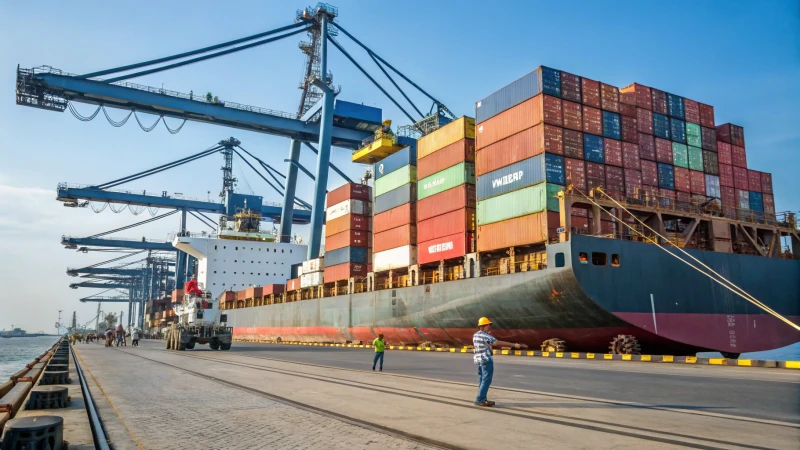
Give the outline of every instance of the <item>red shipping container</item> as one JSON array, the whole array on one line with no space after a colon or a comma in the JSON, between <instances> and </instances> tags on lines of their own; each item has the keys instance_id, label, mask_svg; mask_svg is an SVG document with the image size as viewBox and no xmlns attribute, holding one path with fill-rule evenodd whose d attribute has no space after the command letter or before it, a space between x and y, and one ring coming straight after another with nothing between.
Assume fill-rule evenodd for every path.
<instances>
[{"instance_id":1,"label":"red shipping container","mask_svg":"<svg viewBox=\"0 0 800 450\"><path fill-rule=\"evenodd\" d=\"M659 189L659 194L658 196L669 200L674 202L676 200L677 196L677 195L676 191L667 189Z\"/></svg>"},{"instance_id":2,"label":"red shipping container","mask_svg":"<svg viewBox=\"0 0 800 450\"><path fill-rule=\"evenodd\" d=\"M477 251L482 252L491 250L507 248L513 246L544 242L548 240L548 215L545 211L478 227L477 234Z\"/></svg>"},{"instance_id":3,"label":"red shipping container","mask_svg":"<svg viewBox=\"0 0 800 450\"><path fill-rule=\"evenodd\" d=\"M717 144L716 133L715 129L711 128L701 127L701 132L702 148L705 150L714 151L714 152L718 151Z\"/></svg>"},{"instance_id":4,"label":"red shipping container","mask_svg":"<svg viewBox=\"0 0 800 450\"><path fill-rule=\"evenodd\" d=\"M587 105L597 108L601 108L600 89L600 83L584 77L581 79L582 93L582 104Z\"/></svg>"},{"instance_id":5,"label":"red shipping container","mask_svg":"<svg viewBox=\"0 0 800 450\"><path fill-rule=\"evenodd\" d=\"M575 159L584 159L583 140L583 132L565 129L563 131L563 136L564 156ZM478 176L482 173L478 172Z\"/></svg>"},{"instance_id":6,"label":"red shipping container","mask_svg":"<svg viewBox=\"0 0 800 450\"><path fill-rule=\"evenodd\" d=\"M705 180L705 175L703 172L699 171L690 170L691 190L691 194L698 194L704 196L706 195Z\"/></svg>"},{"instance_id":7,"label":"red shipping container","mask_svg":"<svg viewBox=\"0 0 800 450\"><path fill-rule=\"evenodd\" d=\"M765 194L773 194L772 175L768 173L761 172L760 176L761 182L761 191Z\"/></svg>"},{"instance_id":8,"label":"red shipping container","mask_svg":"<svg viewBox=\"0 0 800 450\"><path fill-rule=\"evenodd\" d=\"M623 141L630 142L638 145L637 119L634 117L621 116L621 136Z\"/></svg>"},{"instance_id":9,"label":"red shipping container","mask_svg":"<svg viewBox=\"0 0 800 450\"><path fill-rule=\"evenodd\" d=\"M378 233L375 233L373 237L373 252L375 253L391 249L408 245L417 245L417 226L413 224L407 224L402 226Z\"/></svg>"},{"instance_id":10,"label":"red shipping container","mask_svg":"<svg viewBox=\"0 0 800 450\"><path fill-rule=\"evenodd\" d=\"M581 190L586 190L586 167L583 160L568 158L564 158L564 162L566 182Z\"/></svg>"},{"instance_id":11,"label":"red shipping container","mask_svg":"<svg viewBox=\"0 0 800 450\"><path fill-rule=\"evenodd\" d=\"M770 194L762 194L764 211L764 214L775 215L775 209L774 196Z\"/></svg>"},{"instance_id":12,"label":"red shipping container","mask_svg":"<svg viewBox=\"0 0 800 450\"><path fill-rule=\"evenodd\" d=\"M593 178L587 177L587 190L591 190L599 187L600 188L605 190L606 188L606 182L605 178ZM607 167L611 167L613 166L609 166Z\"/></svg>"},{"instance_id":13,"label":"red shipping container","mask_svg":"<svg viewBox=\"0 0 800 450\"><path fill-rule=\"evenodd\" d=\"M624 174L623 169L619 167L609 166L605 166L606 180L606 188L609 192L620 193L624 193L625 189Z\"/></svg>"},{"instance_id":14,"label":"red shipping container","mask_svg":"<svg viewBox=\"0 0 800 450\"><path fill-rule=\"evenodd\" d=\"M620 141L608 138L604 138L605 163L610 165L621 166L623 165L622 142Z\"/></svg>"},{"instance_id":15,"label":"red shipping container","mask_svg":"<svg viewBox=\"0 0 800 450\"><path fill-rule=\"evenodd\" d=\"M623 116L636 118L638 113L637 114L637 109L638 109L635 105L627 104L621 102L620 105L620 114Z\"/></svg>"},{"instance_id":16,"label":"red shipping container","mask_svg":"<svg viewBox=\"0 0 800 450\"><path fill-rule=\"evenodd\" d=\"M262 294L265 295L279 294L284 292L285 290L285 285L281 284L269 284L271 285L267 285L263 286L262 290Z\"/></svg>"},{"instance_id":17,"label":"red shipping container","mask_svg":"<svg viewBox=\"0 0 800 450\"><path fill-rule=\"evenodd\" d=\"M624 170L625 182L625 192L628 197L635 197L637 193L641 190L643 185L642 180L642 174L639 170L626 169Z\"/></svg>"},{"instance_id":18,"label":"red shipping container","mask_svg":"<svg viewBox=\"0 0 800 450\"><path fill-rule=\"evenodd\" d=\"M750 191L761 192L762 189L761 174L760 172L753 170L748 170L748 182Z\"/></svg>"},{"instance_id":19,"label":"red shipping container","mask_svg":"<svg viewBox=\"0 0 800 450\"><path fill-rule=\"evenodd\" d=\"M402 226L408 224L416 223L416 217L417 203L413 202L410 202L375 215L373 219L373 229L374 233L378 233Z\"/></svg>"},{"instance_id":20,"label":"red shipping container","mask_svg":"<svg viewBox=\"0 0 800 450\"><path fill-rule=\"evenodd\" d=\"M659 114L666 115L668 114L667 99L666 92L651 88L652 100L652 111Z\"/></svg>"},{"instance_id":21,"label":"red shipping container","mask_svg":"<svg viewBox=\"0 0 800 450\"><path fill-rule=\"evenodd\" d=\"M637 128L638 132L642 133L653 134L653 123L652 112L648 110L640 108L637 108Z\"/></svg>"},{"instance_id":22,"label":"red shipping container","mask_svg":"<svg viewBox=\"0 0 800 450\"><path fill-rule=\"evenodd\" d=\"M323 278L325 283L345 280L349 280L351 278L362 278L367 276L368 272L368 267L366 264L356 263L345 263L327 267L324 269Z\"/></svg>"},{"instance_id":23,"label":"red shipping container","mask_svg":"<svg viewBox=\"0 0 800 450\"><path fill-rule=\"evenodd\" d=\"M691 203L691 193L687 192L676 191L676 200L679 202Z\"/></svg>"},{"instance_id":24,"label":"red shipping container","mask_svg":"<svg viewBox=\"0 0 800 450\"><path fill-rule=\"evenodd\" d=\"M416 203L416 208L417 214L416 218L417 222L447 213L453 211L465 208L475 208L476 196L475 185L471 184L464 184L426 198Z\"/></svg>"},{"instance_id":25,"label":"red shipping container","mask_svg":"<svg viewBox=\"0 0 800 450\"><path fill-rule=\"evenodd\" d=\"M476 149L482 149L501 140L542 123L546 123L560 127L563 125L563 119L561 99L542 94L540 94L482 122L476 126Z\"/></svg>"},{"instance_id":26,"label":"red shipping container","mask_svg":"<svg viewBox=\"0 0 800 450\"><path fill-rule=\"evenodd\" d=\"M749 191L749 177L748 170L744 168L735 166L733 168L734 183L734 187L737 189Z\"/></svg>"},{"instance_id":27,"label":"red shipping container","mask_svg":"<svg viewBox=\"0 0 800 450\"><path fill-rule=\"evenodd\" d=\"M690 176L689 169L675 166L674 169L674 176L675 190L682 192L691 193L691 181Z\"/></svg>"},{"instance_id":28,"label":"red shipping container","mask_svg":"<svg viewBox=\"0 0 800 450\"><path fill-rule=\"evenodd\" d=\"M641 160L641 164L642 182L643 185L658 186L657 163L652 161L645 160Z\"/></svg>"},{"instance_id":29,"label":"red shipping container","mask_svg":"<svg viewBox=\"0 0 800 450\"><path fill-rule=\"evenodd\" d=\"M329 236L340 233L346 230L361 230L370 231L371 219L368 215L348 214L341 217L326 222L326 236Z\"/></svg>"},{"instance_id":30,"label":"red shipping container","mask_svg":"<svg viewBox=\"0 0 800 450\"><path fill-rule=\"evenodd\" d=\"M721 202L724 207L736 208L737 204L736 195L735 189L733 187L723 186L721 188Z\"/></svg>"},{"instance_id":31,"label":"red shipping container","mask_svg":"<svg viewBox=\"0 0 800 450\"><path fill-rule=\"evenodd\" d=\"M699 124L701 123L700 116L700 110L699 103L693 100L687 99L689 98L684 98L684 105L685 121L690 123Z\"/></svg>"},{"instance_id":32,"label":"red shipping container","mask_svg":"<svg viewBox=\"0 0 800 450\"><path fill-rule=\"evenodd\" d=\"M627 90L623 88L619 90L620 107L621 111L625 111L623 105L632 106L637 106L636 92L632 90Z\"/></svg>"},{"instance_id":33,"label":"red shipping container","mask_svg":"<svg viewBox=\"0 0 800 450\"><path fill-rule=\"evenodd\" d=\"M287 280L286 286L286 290L288 291L292 291L299 290L301 286L300 283L300 278L297 278L293 279Z\"/></svg>"},{"instance_id":34,"label":"red shipping container","mask_svg":"<svg viewBox=\"0 0 800 450\"><path fill-rule=\"evenodd\" d=\"M435 239L428 241L419 243L418 248L418 264L423 264L455 258L462 257L468 253L473 253L475 249L474 233L460 233Z\"/></svg>"},{"instance_id":35,"label":"red shipping container","mask_svg":"<svg viewBox=\"0 0 800 450\"><path fill-rule=\"evenodd\" d=\"M735 187L733 171L733 166L728 164L724 164L720 163L719 168L720 185L722 186Z\"/></svg>"},{"instance_id":36,"label":"red shipping container","mask_svg":"<svg viewBox=\"0 0 800 450\"><path fill-rule=\"evenodd\" d=\"M619 90L617 87L603 83L600 83L601 97L601 108L606 111L619 112Z\"/></svg>"},{"instance_id":37,"label":"red shipping container","mask_svg":"<svg viewBox=\"0 0 800 450\"><path fill-rule=\"evenodd\" d=\"M656 160L659 162L671 164L673 163L673 156L672 145L670 141L659 138L655 138Z\"/></svg>"},{"instance_id":38,"label":"red shipping container","mask_svg":"<svg viewBox=\"0 0 800 450\"><path fill-rule=\"evenodd\" d=\"M464 208L418 222L417 234L419 243L454 234L475 231L475 227L476 221L474 208Z\"/></svg>"},{"instance_id":39,"label":"red shipping container","mask_svg":"<svg viewBox=\"0 0 800 450\"><path fill-rule=\"evenodd\" d=\"M325 240L325 251L330 251L350 246L359 247L369 247L369 238L370 232L359 230L348 230L326 237Z\"/></svg>"},{"instance_id":40,"label":"red shipping container","mask_svg":"<svg viewBox=\"0 0 800 450\"><path fill-rule=\"evenodd\" d=\"M717 126L716 130L718 141L729 143L736 146L745 147L745 143L743 127L728 123Z\"/></svg>"},{"instance_id":41,"label":"red shipping container","mask_svg":"<svg viewBox=\"0 0 800 450\"><path fill-rule=\"evenodd\" d=\"M327 206L332 206L349 199L355 199L371 201L371 188L370 186L358 183L347 183L327 193Z\"/></svg>"},{"instance_id":42,"label":"red shipping container","mask_svg":"<svg viewBox=\"0 0 800 450\"><path fill-rule=\"evenodd\" d=\"M579 76L561 71L561 95L562 99L580 103L581 101L581 80Z\"/></svg>"},{"instance_id":43,"label":"red shipping container","mask_svg":"<svg viewBox=\"0 0 800 450\"><path fill-rule=\"evenodd\" d=\"M583 105L583 131L590 134L598 135L598 136L602 135L602 110Z\"/></svg>"},{"instance_id":44,"label":"red shipping container","mask_svg":"<svg viewBox=\"0 0 800 450\"><path fill-rule=\"evenodd\" d=\"M553 126L540 124L492 144L477 151L475 169L478 176L482 175L522 160L544 153L558 154L558 136L561 136L562 130Z\"/></svg>"},{"instance_id":45,"label":"red shipping container","mask_svg":"<svg viewBox=\"0 0 800 450\"><path fill-rule=\"evenodd\" d=\"M746 151L744 147L739 146L735 145L731 145L731 156L732 164L739 167L746 168L747 164Z\"/></svg>"},{"instance_id":46,"label":"red shipping container","mask_svg":"<svg viewBox=\"0 0 800 450\"><path fill-rule=\"evenodd\" d=\"M730 144L723 142L719 141L717 142L718 156L718 160L720 164L727 164L732 165L732 149Z\"/></svg>"},{"instance_id":47,"label":"red shipping container","mask_svg":"<svg viewBox=\"0 0 800 450\"><path fill-rule=\"evenodd\" d=\"M564 100L563 103L563 127L579 131L583 130L582 108L581 104L571 102Z\"/></svg>"},{"instance_id":48,"label":"red shipping container","mask_svg":"<svg viewBox=\"0 0 800 450\"><path fill-rule=\"evenodd\" d=\"M652 110L652 96L650 88L643 85L636 83L634 83L621 89L620 92L631 93L635 95L636 100L636 104L639 108L643 108L648 110Z\"/></svg>"},{"instance_id":49,"label":"red shipping container","mask_svg":"<svg viewBox=\"0 0 800 450\"><path fill-rule=\"evenodd\" d=\"M656 154L654 136L647 134L643 133L639 133L639 153L641 158L647 160L656 161Z\"/></svg>"},{"instance_id":50,"label":"red shipping container","mask_svg":"<svg viewBox=\"0 0 800 450\"><path fill-rule=\"evenodd\" d=\"M623 166L627 169L641 170L640 159L638 147L639 145L627 142L623 142L622 146L623 148Z\"/></svg>"},{"instance_id":51,"label":"red shipping container","mask_svg":"<svg viewBox=\"0 0 800 450\"><path fill-rule=\"evenodd\" d=\"M475 162L475 144L474 139L463 139L436 151L417 161L417 179L421 179L452 166L465 161ZM553 126L559 131L559 139L560 137L560 129Z\"/></svg>"},{"instance_id":52,"label":"red shipping container","mask_svg":"<svg viewBox=\"0 0 800 450\"><path fill-rule=\"evenodd\" d=\"M699 105L700 115L700 124L704 127L713 128L715 127L714 110L712 106L700 103Z\"/></svg>"},{"instance_id":53,"label":"red shipping container","mask_svg":"<svg viewBox=\"0 0 800 450\"><path fill-rule=\"evenodd\" d=\"M592 178L605 180L605 166L603 164L587 162L586 165L586 174L587 178Z\"/></svg>"}]
</instances>

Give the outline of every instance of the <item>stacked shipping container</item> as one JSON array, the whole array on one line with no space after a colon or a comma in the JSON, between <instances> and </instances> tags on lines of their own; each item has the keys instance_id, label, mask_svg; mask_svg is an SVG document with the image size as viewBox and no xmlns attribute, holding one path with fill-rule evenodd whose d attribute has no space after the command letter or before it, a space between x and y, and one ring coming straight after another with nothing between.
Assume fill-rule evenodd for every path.
<instances>
[{"instance_id":1,"label":"stacked shipping container","mask_svg":"<svg viewBox=\"0 0 800 450\"><path fill-rule=\"evenodd\" d=\"M308 284L311 286L345 280L356 277L366 277L368 270L369 258L371 254L372 238L371 220L372 208L372 189L366 185L354 183L348 183L328 193L326 215L324 273L317 284ZM302 280L306 273L306 266L308 262L304 262ZM302 287L307 287L306 283L302 283Z\"/></svg>"},{"instance_id":2,"label":"stacked shipping container","mask_svg":"<svg viewBox=\"0 0 800 450\"><path fill-rule=\"evenodd\" d=\"M419 265L462 257L468 253L474 252L475 210L475 126L474 118L462 117L423 137L418 141L417 184L418 201L416 210L417 216L418 257L417 261Z\"/></svg>"},{"instance_id":3,"label":"stacked shipping container","mask_svg":"<svg viewBox=\"0 0 800 450\"><path fill-rule=\"evenodd\" d=\"M761 218L761 217L774 218L775 214L775 208L771 174L748 169L745 145L744 131L742 127L728 123L716 127L718 153L720 188L723 208L730 217L736 210L740 219Z\"/></svg>"},{"instance_id":4,"label":"stacked shipping container","mask_svg":"<svg viewBox=\"0 0 800 450\"><path fill-rule=\"evenodd\" d=\"M374 165L375 183L375 205L373 227L373 266L375 273L394 269L403 268L416 264L417 250L417 223L416 219L417 195L417 144L406 147L382 160Z\"/></svg>"}]
</instances>

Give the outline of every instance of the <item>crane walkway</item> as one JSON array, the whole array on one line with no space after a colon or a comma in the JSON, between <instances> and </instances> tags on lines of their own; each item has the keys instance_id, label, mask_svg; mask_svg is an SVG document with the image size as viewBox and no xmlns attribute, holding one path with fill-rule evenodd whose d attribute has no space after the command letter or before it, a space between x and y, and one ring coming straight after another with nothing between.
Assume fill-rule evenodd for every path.
<instances>
[{"instance_id":1,"label":"crane walkway","mask_svg":"<svg viewBox=\"0 0 800 450\"><path fill-rule=\"evenodd\" d=\"M635 403L501 387L492 389L489 396L499 404L494 409L473 406L476 388L473 384L408 375L395 367L403 363L406 373L422 366L418 360L392 361L392 371L371 372L369 354L361 369L338 367L321 358L318 364L259 356L255 351L214 352L206 349L182 352L165 351L161 341L142 341L141 347L105 348L101 345L76 346L84 368L94 382L93 392L106 429L115 448L405 448L642 448L795 448L800 429L798 422L743 416L676 406ZM418 355L443 365L451 364L441 355ZM798 379L789 377L784 381L797 392ZM625 385L604 387L610 390L627 390Z\"/></svg>"}]
</instances>

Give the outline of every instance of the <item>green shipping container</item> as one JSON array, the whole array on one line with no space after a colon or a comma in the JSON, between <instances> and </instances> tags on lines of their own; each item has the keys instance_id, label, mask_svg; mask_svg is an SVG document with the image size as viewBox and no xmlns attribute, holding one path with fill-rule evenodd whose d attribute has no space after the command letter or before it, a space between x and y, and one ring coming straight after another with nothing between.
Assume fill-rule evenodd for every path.
<instances>
[{"instance_id":1,"label":"green shipping container","mask_svg":"<svg viewBox=\"0 0 800 450\"><path fill-rule=\"evenodd\" d=\"M559 191L565 190L565 187L560 185L548 183L546 185L546 209L550 211L559 212L560 210L559 204L559 199L556 197Z\"/></svg>"},{"instance_id":2,"label":"green shipping container","mask_svg":"<svg viewBox=\"0 0 800 450\"><path fill-rule=\"evenodd\" d=\"M687 145L697 147L702 147L701 129L700 125L686 122L686 131Z\"/></svg>"},{"instance_id":3,"label":"green shipping container","mask_svg":"<svg viewBox=\"0 0 800 450\"><path fill-rule=\"evenodd\" d=\"M416 172L416 166L406 165L376 180L374 185L375 197L379 196L406 184L415 182L417 181Z\"/></svg>"},{"instance_id":4,"label":"green shipping container","mask_svg":"<svg viewBox=\"0 0 800 450\"><path fill-rule=\"evenodd\" d=\"M680 167L687 168L689 167L687 146L676 142L672 142L673 158L673 165Z\"/></svg>"},{"instance_id":5,"label":"green shipping container","mask_svg":"<svg viewBox=\"0 0 800 450\"><path fill-rule=\"evenodd\" d=\"M688 149L688 165L691 170L703 171L703 162L702 149L697 147L689 146Z\"/></svg>"},{"instance_id":6,"label":"green shipping container","mask_svg":"<svg viewBox=\"0 0 800 450\"><path fill-rule=\"evenodd\" d=\"M547 183L542 183L478 202L476 214L478 226L485 225L510 219L540 212L545 210L547 205L546 190Z\"/></svg>"},{"instance_id":7,"label":"green shipping container","mask_svg":"<svg viewBox=\"0 0 800 450\"><path fill-rule=\"evenodd\" d=\"M417 189L417 199L421 200L428 197L445 191L463 184L475 184L475 167L473 162L463 162L456 165L435 173L419 181Z\"/></svg>"}]
</instances>

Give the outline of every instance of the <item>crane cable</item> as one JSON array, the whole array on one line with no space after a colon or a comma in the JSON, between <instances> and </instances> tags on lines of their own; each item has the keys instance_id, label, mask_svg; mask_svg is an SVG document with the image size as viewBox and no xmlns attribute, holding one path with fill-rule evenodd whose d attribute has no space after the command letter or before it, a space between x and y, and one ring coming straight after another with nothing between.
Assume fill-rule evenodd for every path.
<instances>
[{"instance_id":1,"label":"crane cable","mask_svg":"<svg viewBox=\"0 0 800 450\"><path fill-rule=\"evenodd\" d=\"M149 132L156 128L159 122L162 122L169 133L174 135L181 131L181 130L188 120L184 118L182 122L177 128L170 128L163 115L159 115L155 122L150 126L145 126L139 118L137 112L133 109L131 109L126 117L120 121L116 121L111 118L107 112L105 105L99 105L95 111L91 115L85 116L79 113L71 100L68 105L70 111L74 117L81 121L88 122L93 120L99 113L101 109L105 117L110 124L115 127L121 127L126 124L129 119L133 115L141 129L146 132Z\"/></svg>"},{"instance_id":2,"label":"crane cable","mask_svg":"<svg viewBox=\"0 0 800 450\"><path fill-rule=\"evenodd\" d=\"M794 328L800 331L800 326L789 320L752 296L742 289L695 258L647 225L623 206L600 189L595 188L601 193L610 199L623 210L629 214L645 227L667 242L702 265L717 276L719 279L713 276L660 245L657 241L637 230L623 220L621 223L648 241L654 244L659 248L682 262L686 264L727 289ZM613 214L581 191L573 186L573 190L580 194L584 198L607 214L613 217ZM719 280L723 280L730 285L730 286Z\"/></svg>"}]
</instances>

